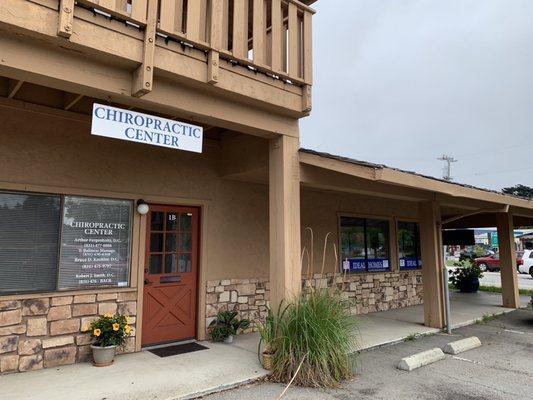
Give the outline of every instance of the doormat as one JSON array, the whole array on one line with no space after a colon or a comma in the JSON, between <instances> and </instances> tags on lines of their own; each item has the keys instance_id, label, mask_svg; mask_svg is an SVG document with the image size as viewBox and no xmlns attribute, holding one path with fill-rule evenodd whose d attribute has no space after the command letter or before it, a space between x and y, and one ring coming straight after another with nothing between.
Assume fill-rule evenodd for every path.
<instances>
[{"instance_id":1,"label":"doormat","mask_svg":"<svg viewBox=\"0 0 533 400\"><path fill-rule=\"evenodd\" d=\"M160 357L167 357L182 354L204 350L209 348L194 342L189 343L164 347L148 350L150 352Z\"/></svg>"}]
</instances>

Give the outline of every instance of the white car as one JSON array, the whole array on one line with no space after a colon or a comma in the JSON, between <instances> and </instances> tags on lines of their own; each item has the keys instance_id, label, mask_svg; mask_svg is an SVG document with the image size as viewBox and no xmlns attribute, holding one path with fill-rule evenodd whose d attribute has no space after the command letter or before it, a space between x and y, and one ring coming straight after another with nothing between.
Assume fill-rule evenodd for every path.
<instances>
[{"instance_id":1,"label":"white car","mask_svg":"<svg viewBox=\"0 0 533 400\"><path fill-rule=\"evenodd\" d=\"M522 261L523 261L518 267L518 271L521 273L526 274L530 274L533 278L533 250L524 250L523 256L522 257Z\"/></svg>"}]
</instances>

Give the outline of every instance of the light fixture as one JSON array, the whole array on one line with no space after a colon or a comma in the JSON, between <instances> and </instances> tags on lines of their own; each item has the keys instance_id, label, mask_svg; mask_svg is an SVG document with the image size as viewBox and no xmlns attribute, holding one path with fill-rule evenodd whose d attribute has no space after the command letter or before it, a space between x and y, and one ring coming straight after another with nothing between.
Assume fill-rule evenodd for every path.
<instances>
[{"instance_id":1,"label":"light fixture","mask_svg":"<svg viewBox=\"0 0 533 400\"><path fill-rule=\"evenodd\" d=\"M142 215L146 215L149 211L149 206L144 200L140 199L137 202L137 212Z\"/></svg>"}]
</instances>

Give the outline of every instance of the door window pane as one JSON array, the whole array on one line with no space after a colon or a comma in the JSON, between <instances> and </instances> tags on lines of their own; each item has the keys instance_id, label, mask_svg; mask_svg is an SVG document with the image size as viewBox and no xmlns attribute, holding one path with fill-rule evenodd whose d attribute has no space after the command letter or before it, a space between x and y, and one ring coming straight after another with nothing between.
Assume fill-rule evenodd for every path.
<instances>
[{"instance_id":1,"label":"door window pane","mask_svg":"<svg viewBox=\"0 0 533 400\"><path fill-rule=\"evenodd\" d=\"M180 245L180 250L189 252L192 251L192 242L191 233L183 233L179 236L181 236Z\"/></svg>"},{"instance_id":2,"label":"door window pane","mask_svg":"<svg viewBox=\"0 0 533 400\"><path fill-rule=\"evenodd\" d=\"M163 255L150 255L150 264L149 268L151 274L158 274L162 273L163 259Z\"/></svg>"},{"instance_id":3,"label":"door window pane","mask_svg":"<svg viewBox=\"0 0 533 400\"><path fill-rule=\"evenodd\" d=\"M174 273L177 271L178 263L178 255L174 253L175 254L170 253L172 254L166 254L165 259L165 273Z\"/></svg>"},{"instance_id":4,"label":"door window pane","mask_svg":"<svg viewBox=\"0 0 533 400\"><path fill-rule=\"evenodd\" d=\"M0 294L24 292L52 291L56 289L60 214L61 201L59 196L6 193L0 193Z\"/></svg>"},{"instance_id":5,"label":"door window pane","mask_svg":"<svg viewBox=\"0 0 533 400\"><path fill-rule=\"evenodd\" d=\"M181 225L180 230L183 231L189 231L191 230L192 218L192 214L190 213L182 213L180 216L181 221Z\"/></svg>"},{"instance_id":6,"label":"door window pane","mask_svg":"<svg viewBox=\"0 0 533 400\"><path fill-rule=\"evenodd\" d=\"M167 220L166 230L169 231L176 231L178 230L179 222L178 214L173 212L170 212L165 215L167 215L166 222Z\"/></svg>"},{"instance_id":7,"label":"door window pane","mask_svg":"<svg viewBox=\"0 0 533 400\"><path fill-rule=\"evenodd\" d=\"M178 245L178 234L171 233L167 233L166 236L166 244L165 251L168 252L173 252L177 251Z\"/></svg>"},{"instance_id":8,"label":"door window pane","mask_svg":"<svg viewBox=\"0 0 533 400\"><path fill-rule=\"evenodd\" d=\"M163 233L152 233L150 239L150 252L163 252Z\"/></svg>"},{"instance_id":9,"label":"door window pane","mask_svg":"<svg viewBox=\"0 0 533 400\"><path fill-rule=\"evenodd\" d=\"M163 231L164 229L164 213L162 212L151 212L151 230L154 231Z\"/></svg>"},{"instance_id":10,"label":"door window pane","mask_svg":"<svg viewBox=\"0 0 533 400\"><path fill-rule=\"evenodd\" d=\"M192 268L192 264L191 255L190 253L181 253L179 256L179 271L180 273L184 273L191 272Z\"/></svg>"}]
</instances>

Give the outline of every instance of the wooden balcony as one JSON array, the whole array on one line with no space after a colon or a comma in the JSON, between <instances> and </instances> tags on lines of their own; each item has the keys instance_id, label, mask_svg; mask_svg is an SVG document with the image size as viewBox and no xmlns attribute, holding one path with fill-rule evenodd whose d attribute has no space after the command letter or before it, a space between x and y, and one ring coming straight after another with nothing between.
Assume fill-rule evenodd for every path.
<instances>
[{"instance_id":1,"label":"wooden balcony","mask_svg":"<svg viewBox=\"0 0 533 400\"><path fill-rule=\"evenodd\" d=\"M8 78L27 81L147 109L186 115L192 121L206 116L222 121L229 118L228 109L220 106L221 101L243 106L250 114L239 118L251 118L255 109L280 122L267 129L279 133L294 133L294 124L289 121L308 115L311 109L312 63L312 17L315 11L308 6L314 1L280 0L1 0L0 5L0 53L7 56L0 60L0 75ZM182 100L185 96L197 98L193 102Z\"/></svg>"}]
</instances>

